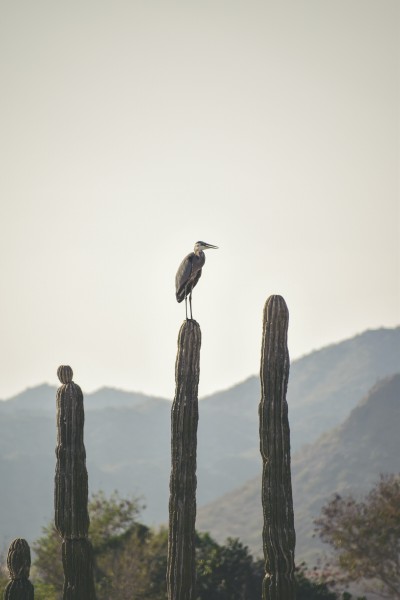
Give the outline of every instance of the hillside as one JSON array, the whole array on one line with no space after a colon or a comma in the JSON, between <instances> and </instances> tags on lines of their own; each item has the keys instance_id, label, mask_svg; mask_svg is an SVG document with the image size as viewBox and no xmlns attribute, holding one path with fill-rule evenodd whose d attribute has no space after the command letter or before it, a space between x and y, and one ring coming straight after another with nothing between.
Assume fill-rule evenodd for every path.
<instances>
[{"instance_id":1,"label":"hillside","mask_svg":"<svg viewBox=\"0 0 400 600\"><path fill-rule=\"evenodd\" d=\"M117 488L121 493L142 496L147 507L142 517L149 524L161 523L167 520L170 461L170 401L131 392L104 388L92 394L85 394L85 439L90 491L101 489L108 493ZM55 414L55 387L43 385L28 390L11 399L0 403L0 474L2 482L0 489L0 541L19 535L31 540L38 536L41 526L52 519L56 437ZM344 420L371 386L381 377L396 372L400 353L400 328L370 331L292 362L288 396L293 450L298 449L306 442L315 441L321 433ZM260 472L258 429L258 405L260 394L258 377L254 376L242 383L201 400L198 439L198 506L205 505L240 486Z\"/></svg>"},{"instance_id":2,"label":"hillside","mask_svg":"<svg viewBox=\"0 0 400 600\"><path fill-rule=\"evenodd\" d=\"M315 442L322 433L341 423L373 385L380 379L399 371L400 341L400 327L393 329L381 329L367 332L350 339L314 352L293 362L290 371L287 400L288 398L292 455L305 444ZM222 494L240 485L260 473L258 404L260 399L260 384L258 376L252 376L242 383L203 399L200 405L198 456L198 482L199 504L212 501L218 491Z\"/></svg>"},{"instance_id":3,"label":"hillside","mask_svg":"<svg viewBox=\"0 0 400 600\"><path fill-rule=\"evenodd\" d=\"M322 432L343 421L348 415L350 411L379 379L398 372L400 363L400 327L392 329L382 329L366 332L349 339L314 352L291 363L287 398L289 407L292 452L305 444L316 440ZM236 386L203 399L202 410L213 418L239 417L254 424L258 431L258 414L257 409L260 396L260 385L258 376L254 376Z\"/></svg>"},{"instance_id":4,"label":"hillside","mask_svg":"<svg viewBox=\"0 0 400 600\"><path fill-rule=\"evenodd\" d=\"M341 494L351 492L360 493L368 490L379 477L380 473L400 472L400 437L397 432L400 419L400 373L378 382L341 425L324 434L315 442L303 448L292 457L292 476L296 534L297 538L296 551L297 562L305 559L311 565L321 548L319 541L313 537L313 520L319 513L321 507L335 491ZM256 554L261 555L262 513L260 491L260 477L256 477L241 487L199 510L197 524L198 529L209 531L219 540L223 540L228 536L239 536Z\"/></svg>"}]
</instances>

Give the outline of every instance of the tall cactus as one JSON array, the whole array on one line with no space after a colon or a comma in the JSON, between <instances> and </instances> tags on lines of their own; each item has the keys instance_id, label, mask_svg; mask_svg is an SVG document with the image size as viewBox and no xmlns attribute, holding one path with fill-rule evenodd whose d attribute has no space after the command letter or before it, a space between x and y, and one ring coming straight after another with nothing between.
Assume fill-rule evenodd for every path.
<instances>
[{"instance_id":1,"label":"tall cactus","mask_svg":"<svg viewBox=\"0 0 400 600\"><path fill-rule=\"evenodd\" d=\"M84 420L83 395L79 386L72 381L73 373L70 366L59 366L57 374L62 384L57 391L57 424L58 432L56 454L57 458L55 480L55 526L62 539L62 557L64 572L63 600L96 600L93 573L93 553L91 544L88 538L89 519L88 510L88 479L85 461L86 455L83 438Z\"/></svg>"},{"instance_id":2,"label":"tall cactus","mask_svg":"<svg viewBox=\"0 0 400 600\"><path fill-rule=\"evenodd\" d=\"M181 327L179 333L175 374L176 380L176 391L171 413L171 467L169 513L168 564L167 565L167 587L169 600L193 600L195 591L195 530L196 508L196 488L197 484L196 471L197 436L198 414L198 393L201 335L199 324L193 320L186 320Z\"/></svg>"},{"instance_id":3,"label":"tall cactus","mask_svg":"<svg viewBox=\"0 0 400 600\"><path fill-rule=\"evenodd\" d=\"M32 584L29 580L31 562L30 549L26 540L21 538L16 538L10 545L7 557L7 566L10 576L10 580L5 589L3 598L6 600L34 600L34 588Z\"/></svg>"},{"instance_id":4,"label":"tall cactus","mask_svg":"<svg viewBox=\"0 0 400 600\"><path fill-rule=\"evenodd\" d=\"M286 396L290 365L287 340L289 313L284 299L278 295L273 295L267 299L264 310L261 366L260 373L262 398L259 406L260 428L260 448L263 462L262 501L264 518L263 539L266 575L263 581L263 600L295 600L294 558L295 542L294 516L293 511L290 457L290 434Z\"/></svg>"}]
</instances>

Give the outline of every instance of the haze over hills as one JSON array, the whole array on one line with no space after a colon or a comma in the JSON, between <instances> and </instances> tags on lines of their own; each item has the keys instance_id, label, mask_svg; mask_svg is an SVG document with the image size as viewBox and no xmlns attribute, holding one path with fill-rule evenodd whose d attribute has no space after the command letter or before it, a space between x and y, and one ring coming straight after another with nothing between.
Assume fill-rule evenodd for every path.
<instances>
[{"instance_id":1,"label":"haze over hills","mask_svg":"<svg viewBox=\"0 0 400 600\"><path fill-rule=\"evenodd\" d=\"M131 392L104 388L92 394L85 395L85 440L90 491L103 489L107 494L117 488L122 495L133 494L142 497L147 507L143 515L144 521L153 525L167 520L170 464L170 401ZM400 340L400 327L366 332L351 339L325 348L293 362L290 374L288 397L293 451L316 440L321 433L342 422L376 381L399 370ZM9 400L0 403L0 473L2 484L0 488L0 541L20 536L33 540L40 534L41 527L53 517L53 482L55 463L56 428L55 423L55 387L44 385L28 390ZM258 435L258 408L260 389L258 377L254 376L228 390L216 393L201 400L198 436L198 506L206 505L260 473L261 466Z\"/></svg>"},{"instance_id":2,"label":"haze over hills","mask_svg":"<svg viewBox=\"0 0 400 600\"><path fill-rule=\"evenodd\" d=\"M130 408L144 404L151 400L164 400L156 397L151 397L142 393L125 391L114 388L104 387L90 394L85 394L85 411L92 410L98 410L104 408L117 408L128 407ZM15 396L0 404L0 409L5 412L12 412L18 410L37 410L48 411L54 414L56 392L57 388L48 384L42 384L32 388L29 388Z\"/></svg>"},{"instance_id":3,"label":"haze over hills","mask_svg":"<svg viewBox=\"0 0 400 600\"><path fill-rule=\"evenodd\" d=\"M319 515L322 505L336 492L340 494L353 493L357 494L368 491L379 478L379 474L400 472L400 437L398 433L400 418L400 373L378 382L369 393L352 411L344 423L324 434L315 442L300 449L292 458L292 479L297 543L296 548L297 562L305 560L312 566L323 545L313 535L314 530L313 519ZM237 489L198 511L197 529L208 531L218 540L223 541L228 535L238 537L251 548L254 554L261 555L262 510L261 505L261 478L258 476Z\"/></svg>"}]
</instances>

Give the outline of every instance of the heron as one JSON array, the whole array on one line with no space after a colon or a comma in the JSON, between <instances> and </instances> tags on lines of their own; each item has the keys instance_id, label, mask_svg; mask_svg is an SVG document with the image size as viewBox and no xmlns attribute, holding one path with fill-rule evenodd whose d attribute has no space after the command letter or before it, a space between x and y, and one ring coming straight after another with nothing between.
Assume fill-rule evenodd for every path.
<instances>
[{"instance_id":1,"label":"heron","mask_svg":"<svg viewBox=\"0 0 400 600\"><path fill-rule=\"evenodd\" d=\"M189 296L190 313L190 317L192 320L192 291L202 274L202 268L205 262L205 257L204 250L209 249L218 249L218 247L201 241L195 242L194 251L190 253L184 258L179 267L176 276L176 298L179 303L185 300L186 319L188 319L187 310L187 299Z\"/></svg>"}]
</instances>

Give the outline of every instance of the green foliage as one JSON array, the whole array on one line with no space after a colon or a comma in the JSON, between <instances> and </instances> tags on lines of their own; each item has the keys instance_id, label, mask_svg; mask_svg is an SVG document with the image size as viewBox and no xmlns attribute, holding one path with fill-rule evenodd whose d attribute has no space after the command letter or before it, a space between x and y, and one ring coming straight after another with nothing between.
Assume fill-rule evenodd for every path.
<instances>
[{"instance_id":1,"label":"green foliage","mask_svg":"<svg viewBox=\"0 0 400 600\"><path fill-rule=\"evenodd\" d=\"M306 565L302 564L296 568L296 573L297 589L296 600L336 600L337 596L335 592L330 591L327 584L313 580L307 576Z\"/></svg>"},{"instance_id":2,"label":"green foliage","mask_svg":"<svg viewBox=\"0 0 400 600\"><path fill-rule=\"evenodd\" d=\"M61 594L64 578L63 570L61 560L61 539L52 524L43 528L43 535L33 545L33 550L36 555L31 571L31 577L35 586L35 598L37 593L38 581L42 587L46 586L51 588L52 592Z\"/></svg>"},{"instance_id":3,"label":"green foliage","mask_svg":"<svg viewBox=\"0 0 400 600\"><path fill-rule=\"evenodd\" d=\"M168 536L166 530L154 531L137 522L139 509L137 501L122 499L115 493L108 499L101 493L94 496L88 505L91 521L90 534L95 556L95 576L99 600L115 598L122 600L166 600L166 576ZM197 600L236 600L259 598L263 573L262 561L255 562L246 548L238 540L228 539L226 545L219 545L207 534L196 534ZM49 526L44 529L43 535L34 545L36 557L33 567L34 581L39 598L55 600L61 596L63 577L61 561L53 558L60 555L60 539L54 528Z\"/></svg>"},{"instance_id":4,"label":"green foliage","mask_svg":"<svg viewBox=\"0 0 400 600\"><path fill-rule=\"evenodd\" d=\"M315 523L321 539L331 545L335 552L335 562L333 566L325 565L325 573L331 574L336 581L345 582L366 580L370 589L383 597L400 598L400 475L383 476L363 501L357 501L350 495L344 498L337 495L323 508L319 519Z\"/></svg>"},{"instance_id":5,"label":"green foliage","mask_svg":"<svg viewBox=\"0 0 400 600\"><path fill-rule=\"evenodd\" d=\"M9 580L6 576L2 569L1 568L0 577L0 598L3 598L4 592L4 591Z\"/></svg>"},{"instance_id":6,"label":"green foliage","mask_svg":"<svg viewBox=\"0 0 400 600\"><path fill-rule=\"evenodd\" d=\"M92 496L88 507L91 520L90 537L93 545L95 561L95 578L99 590L98 599L108 598L107 594L110 589L113 578L110 569L115 568L119 572L120 557L124 548L128 549L128 540L132 546L132 538L137 537L139 528L144 528L136 523L136 519L140 511L138 500L120 498L116 491L107 499L102 491ZM39 594L43 588L44 599L52 600L52 595L56 598L61 597L64 577L61 559L61 539L53 526L48 526L43 529L43 536L33 544L33 548L36 555L32 570L32 578L35 584L35 599L37 589L39 584Z\"/></svg>"},{"instance_id":7,"label":"green foliage","mask_svg":"<svg viewBox=\"0 0 400 600\"><path fill-rule=\"evenodd\" d=\"M296 573L297 589L296 600L353 600L352 594L345 592L341 595L333 591L329 587L327 583L318 579L317 574L311 574L307 572L307 567L304 562L298 567L296 569ZM366 600L367 598L363 597L354 600Z\"/></svg>"},{"instance_id":8,"label":"green foliage","mask_svg":"<svg viewBox=\"0 0 400 600\"><path fill-rule=\"evenodd\" d=\"M35 600L59 600L59 595L54 586L50 584L46 584L39 581L34 583L34 596Z\"/></svg>"},{"instance_id":9,"label":"green foliage","mask_svg":"<svg viewBox=\"0 0 400 600\"><path fill-rule=\"evenodd\" d=\"M123 499L115 492L109 499L102 493L94 495L89 504L89 512L91 520L90 535L93 545L95 560L95 580L98 600L166 600L166 576L168 535L165 529L155 531L137 522L140 510L137 500ZM261 596L261 585L264 574L264 560L255 561L246 547L238 539L228 539L224 545L218 544L209 534L196 533L196 565L197 577L196 600L258 600ZM35 600L59 600L62 596L62 588L64 577L61 562L61 540L53 527L49 526L43 530L43 535L33 546L36 556L32 569L32 580L35 586ZM329 590L326 584L314 581L308 578L305 567L297 571L297 600L339 600L338 596Z\"/></svg>"},{"instance_id":10,"label":"green foliage","mask_svg":"<svg viewBox=\"0 0 400 600\"><path fill-rule=\"evenodd\" d=\"M261 598L261 584L263 577L263 562L259 561L255 562L249 553L247 547L243 546L239 540L229 538L224 546L218 544L207 534L197 534L196 538L197 600L228 600L257 599Z\"/></svg>"},{"instance_id":11,"label":"green foliage","mask_svg":"<svg viewBox=\"0 0 400 600\"><path fill-rule=\"evenodd\" d=\"M113 545L119 545L124 538L132 529L140 512L140 507L137 500L126 498L120 498L119 494L115 491L108 499L105 495L103 491L94 494L89 504L89 510L91 522L90 531L90 538L93 546L97 553L101 553L103 549Z\"/></svg>"}]
</instances>

